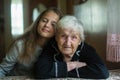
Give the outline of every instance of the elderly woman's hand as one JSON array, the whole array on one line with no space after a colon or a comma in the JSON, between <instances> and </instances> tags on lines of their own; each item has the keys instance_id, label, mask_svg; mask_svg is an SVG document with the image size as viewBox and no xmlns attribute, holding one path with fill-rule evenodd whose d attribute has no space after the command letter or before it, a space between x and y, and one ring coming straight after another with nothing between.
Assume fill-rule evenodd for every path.
<instances>
[{"instance_id":1,"label":"elderly woman's hand","mask_svg":"<svg viewBox=\"0 0 120 80\"><path fill-rule=\"evenodd\" d=\"M78 68L88 65L84 62L72 61L71 62L67 62L67 71L70 71L76 68Z\"/></svg>"}]
</instances>

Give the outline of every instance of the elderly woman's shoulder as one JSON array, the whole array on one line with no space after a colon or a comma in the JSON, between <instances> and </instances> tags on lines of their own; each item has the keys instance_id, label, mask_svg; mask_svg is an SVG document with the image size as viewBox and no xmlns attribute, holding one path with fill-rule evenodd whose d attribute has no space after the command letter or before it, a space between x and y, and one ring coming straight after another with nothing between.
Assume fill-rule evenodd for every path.
<instances>
[{"instance_id":1,"label":"elderly woman's shoulder","mask_svg":"<svg viewBox=\"0 0 120 80\"><path fill-rule=\"evenodd\" d=\"M83 43L85 48L92 50L96 50L95 49L92 44L85 42Z\"/></svg>"}]
</instances>

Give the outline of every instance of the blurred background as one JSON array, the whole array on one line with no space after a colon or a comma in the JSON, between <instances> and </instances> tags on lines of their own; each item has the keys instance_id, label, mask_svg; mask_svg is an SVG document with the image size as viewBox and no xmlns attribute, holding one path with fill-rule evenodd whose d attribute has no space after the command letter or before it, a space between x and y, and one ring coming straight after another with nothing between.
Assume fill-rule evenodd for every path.
<instances>
[{"instance_id":1,"label":"blurred background","mask_svg":"<svg viewBox=\"0 0 120 80\"><path fill-rule=\"evenodd\" d=\"M64 15L66 14L70 14L74 15L83 22L84 26L85 33L86 39L85 41L94 47L109 69L116 69L120 68L120 62L111 62L106 60L107 38L108 17L108 12L107 5L109 0L0 0L0 62L5 55L9 45L10 45L11 41L15 39L18 36L22 34L23 34L25 29L30 26L30 25L42 11L49 7L57 7L62 11ZM117 0L112 0L115 1ZM116 10L117 12L117 9Z\"/></svg>"}]
</instances>

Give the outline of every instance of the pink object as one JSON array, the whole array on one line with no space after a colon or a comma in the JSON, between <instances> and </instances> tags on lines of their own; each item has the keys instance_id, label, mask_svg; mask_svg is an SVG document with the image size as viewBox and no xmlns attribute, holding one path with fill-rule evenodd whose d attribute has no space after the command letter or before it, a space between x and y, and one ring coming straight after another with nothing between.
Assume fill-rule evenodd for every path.
<instances>
[{"instance_id":1,"label":"pink object","mask_svg":"<svg viewBox=\"0 0 120 80\"><path fill-rule=\"evenodd\" d=\"M107 37L107 52L106 56L108 61L113 62L120 62L120 34L108 34Z\"/></svg>"}]
</instances>

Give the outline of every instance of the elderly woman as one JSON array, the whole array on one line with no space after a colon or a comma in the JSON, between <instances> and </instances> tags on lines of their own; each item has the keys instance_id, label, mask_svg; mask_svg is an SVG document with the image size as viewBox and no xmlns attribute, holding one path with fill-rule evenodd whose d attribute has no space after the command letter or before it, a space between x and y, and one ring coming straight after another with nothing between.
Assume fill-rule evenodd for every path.
<instances>
[{"instance_id":1,"label":"elderly woman","mask_svg":"<svg viewBox=\"0 0 120 80\"><path fill-rule=\"evenodd\" d=\"M51 44L53 46L48 45L48 49L47 47L43 52L43 53L39 58L39 59L36 64L36 78L42 79L47 78L64 78L68 77L77 78L96 79L103 79L108 78L109 74L107 69L100 57L98 55L95 49L91 46L84 42L85 38L84 37L84 32L82 23L79 21L73 16L67 15L69 16L64 16L58 23L57 32L55 37L56 41L57 42L53 41L55 42Z\"/></svg>"}]
</instances>

